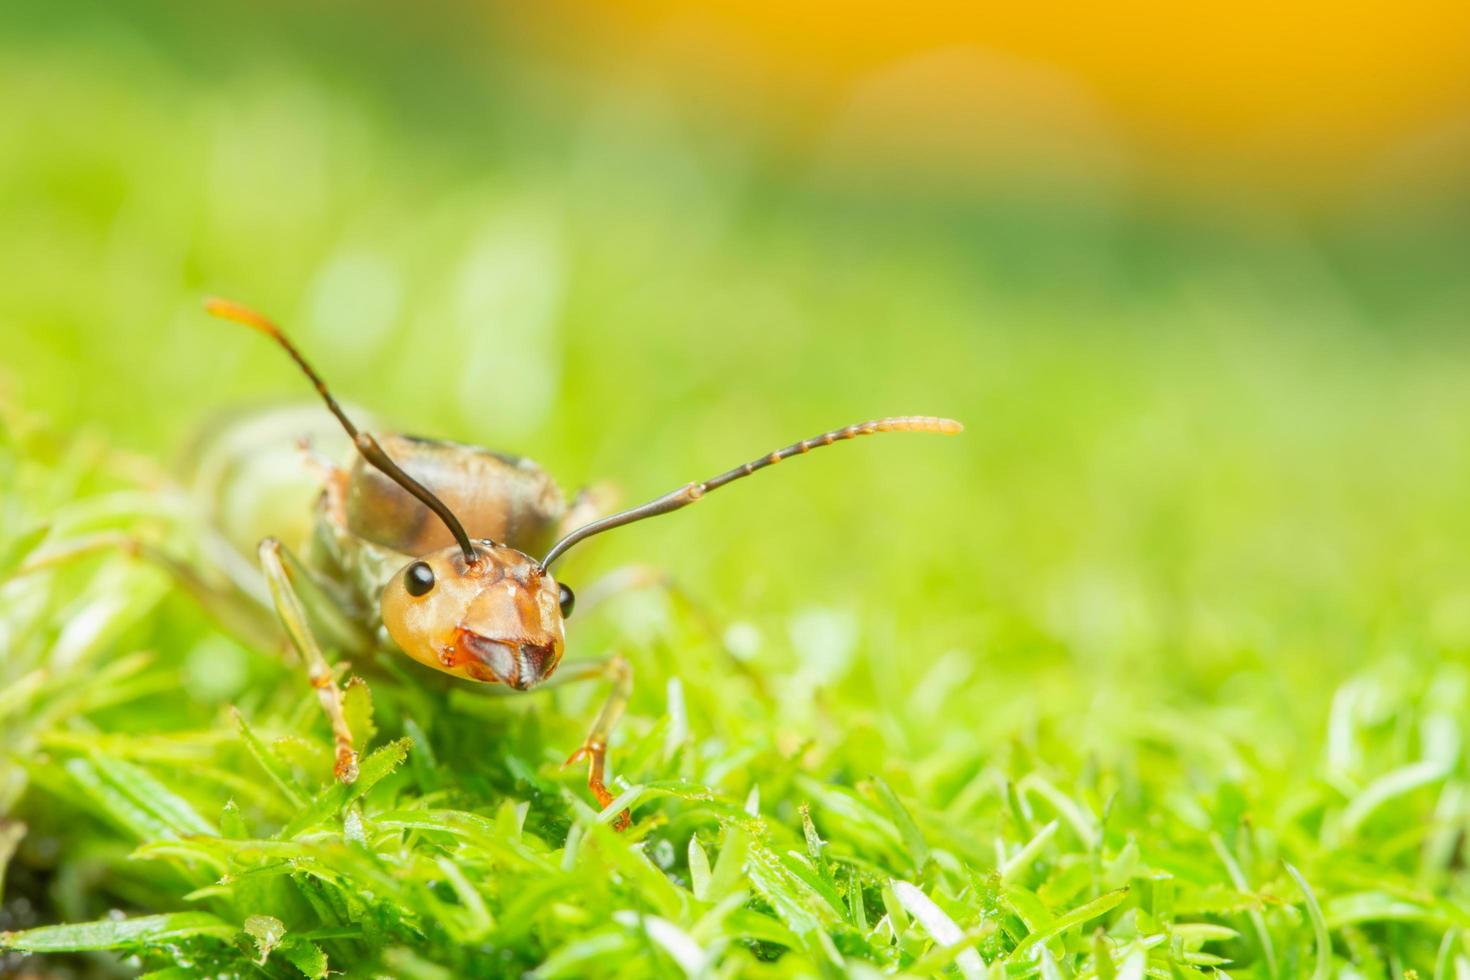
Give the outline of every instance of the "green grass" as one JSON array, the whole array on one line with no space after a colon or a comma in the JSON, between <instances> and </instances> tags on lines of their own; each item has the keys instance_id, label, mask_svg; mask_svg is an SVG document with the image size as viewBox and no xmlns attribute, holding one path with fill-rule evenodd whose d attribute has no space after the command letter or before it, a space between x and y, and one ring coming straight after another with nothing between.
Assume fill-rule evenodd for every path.
<instances>
[{"instance_id":1,"label":"green grass","mask_svg":"<svg viewBox=\"0 0 1470 980\"><path fill-rule=\"evenodd\" d=\"M0 14L0 214L0 868L0 970L262 976L946 976L1459 978L1470 973L1470 762L1470 353L1462 336L1467 241L1453 207L1384 222L1369 209L1325 231L1190 212L1126 197L1056 208L1024 187L956 203L889 186L855 194L646 96L568 92L520 64L480 70L411 36L358 23L350 60L316 13L232 33L145 3L128 16L103 5L62 22L22 2ZM575 588L630 560L665 568L693 603L637 592L570 621L569 657L626 656L637 684L610 761L634 827L617 835L564 761L605 695L597 684L506 698L358 664L352 711L369 738L362 779L349 791L330 782L329 732L298 665L212 621L162 573L118 553L12 579L21 564L87 535L120 530L197 562L206 524L225 522L240 546L302 522L303 505L272 482L290 451L252 471L253 497L198 497L183 476L192 438L241 405L307 393L277 350L198 311L205 293L233 295L279 316L344 397L394 426L533 454L570 488L609 478L637 501L827 427L886 412L950 414L968 425L961 438L885 437L824 451L572 555L563 571Z\"/></svg>"},{"instance_id":2,"label":"green grass","mask_svg":"<svg viewBox=\"0 0 1470 980\"><path fill-rule=\"evenodd\" d=\"M593 811L578 774L559 767L602 695L595 689L492 699L464 685L442 690L379 674L351 691L356 730L376 734L353 787L332 784L326 726L303 678L269 650L241 647L146 565L115 554L11 580L3 589L6 854L10 916L69 921L4 934L13 954L114 950L161 975L519 975L954 973L963 976L1309 976L1449 976L1470 966L1461 854L1466 785L1461 754L1470 676L1402 626L1359 641L1374 652L1334 690L1312 685L1308 670L1331 674L1332 651L1296 647L1292 635L1330 636L1332 624L1252 622L1252 645L1228 649L1240 621L1193 625L1179 658L1141 653L1141 629L1103 606L1069 645L1043 636L1041 624L996 619L977 651L935 650L884 630L882 613L797 607L786 624L732 621L723 629L655 592L629 596L572 627L579 651L621 650L636 663L638 692L612 755L622 797L608 814ZM68 540L104 529L144 530L179 554L190 554L190 511L137 488L139 462L17 419L7 426L0 468L7 507L4 574ZM634 828L615 834L609 818L622 805L634 807Z\"/></svg>"}]
</instances>

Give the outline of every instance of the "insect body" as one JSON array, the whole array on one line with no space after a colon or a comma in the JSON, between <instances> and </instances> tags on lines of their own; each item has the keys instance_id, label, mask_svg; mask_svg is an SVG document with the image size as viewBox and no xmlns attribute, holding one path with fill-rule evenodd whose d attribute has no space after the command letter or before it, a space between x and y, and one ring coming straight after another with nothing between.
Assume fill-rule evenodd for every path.
<instances>
[{"instance_id":1,"label":"insect body","mask_svg":"<svg viewBox=\"0 0 1470 980\"><path fill-rule=\"evenodd\" d=\"M337 778L355 779L356 755L335 676L317 640L349 653L368 655L380 649L396 649L427 666L467 680L527 690L549 679L562 661L566 621L576 603L573 591L555 580L551 568L570 548L599 533L690 505L712 491L791 456L862 435L899 431L958 432L962 427L952 420L917 416L886 418L849 426L786 447L707 480L690 483L638 507L598 518L588 498L567 503L552 480L532 462L454 443L359 431L320 378L276 325L254 311L224 300L209 300L205 308L214 315L242 323L272 338L294 359L352 440L358 455L348 469L329 467L318 507L316 535L304 559L298 559L273 538L261 543L259 553L278 615L305 664L335 733ZM576 677L610 676L615 688L584 742L569 761L589 760L589 787L604 808L614 799L602 781L607 738L626 701L631 681L626 665L615 659L607 665L579 663Z\"/></svg>"},{"instance_id":2,"label":"insect body","mask_svg":"<svg viewBox=\"0 0 1470 980\"><path fill-rule=\"evenodd\" d=\"M386 454L403 465L461 519L471 538L487 538L508 543L527 553L541 553L552 544L569 509L557 484L532 461L455 443L397 435L383 435L379 441ZM449 528L390 477L358 457L348 469L345 514L350 532L364 539L402 553L419 554L457 543Z\"/></svg>"}]
</instances>

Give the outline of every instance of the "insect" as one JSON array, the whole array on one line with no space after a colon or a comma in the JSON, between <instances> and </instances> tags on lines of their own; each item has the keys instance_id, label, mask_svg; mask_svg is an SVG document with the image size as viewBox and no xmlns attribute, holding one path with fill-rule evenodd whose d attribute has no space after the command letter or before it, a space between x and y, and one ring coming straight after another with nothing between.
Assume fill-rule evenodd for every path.
<instances>
[{"instance_id":1,"label":"insect","mask_svg":"<svg viewBox=\"0 0 1470 980\"><path fill-rule=\"evenodd\" d=\"M272 537L260 542L258 553L277 615L306 669L333 730L336 778L349 783L357 776L357 755L337 679L322 647L355 655L395 649L424 665L465 680L526 691L544 683L559 669L566 643L565 625L575 606L575 593L552 574L555 563L574 547L598 534L691 505L711 492L797 454L859 436L884 432L959 433L961 424L948 419L914 416L884 418L852 425L797 442L708 479L687 484L636 507L598 518L585 498L568 505L549 476L531 461L452 442L359 430L320 377L278 326L256 311L224 299L210 299L204 306L212 315L248 326L278 343L304 373L351 440L357 454L349 467L328 467L315 515L316 530L309 551L299 558ZM608 676L614 687L583 742L566 763L588 762L588 787L604 809L615 799L605 784L606 744L631 692L631 674L616 657L611 663L579 662L562 673L582 677Z\"/></svg>"}]
</instances>

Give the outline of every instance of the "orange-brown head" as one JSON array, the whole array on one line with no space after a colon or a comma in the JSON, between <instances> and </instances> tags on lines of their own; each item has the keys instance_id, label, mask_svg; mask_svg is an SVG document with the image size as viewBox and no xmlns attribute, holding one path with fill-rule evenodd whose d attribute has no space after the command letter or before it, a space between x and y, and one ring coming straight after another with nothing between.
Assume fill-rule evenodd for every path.
<instances>
[{"instance_id":1,"label":"orange-brown head","mask_svg":"<svg viewBox=\"0 0 1470 980\"><path fill-rule=\"evenodd\" d=\"M558 584L537 561L514 549L483 541L475 542L476 561L469 563L457 545L419 557L394 575L381 594L381 618L392 639L406 653L421 663L450 674L481 682L502 683L516 690L528 690L552 674L562 657L565 640L564 620L574 601L571 590Z\"/></svg>"}]
</instances>

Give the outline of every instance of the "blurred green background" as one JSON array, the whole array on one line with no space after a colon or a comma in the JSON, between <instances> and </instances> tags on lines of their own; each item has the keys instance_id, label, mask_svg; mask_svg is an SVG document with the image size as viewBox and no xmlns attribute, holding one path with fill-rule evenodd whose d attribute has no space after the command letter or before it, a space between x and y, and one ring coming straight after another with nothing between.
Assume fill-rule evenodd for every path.
<instances>
[{"instance_id":1,"label":"blurred green background","mask_svg":"<svg viewBox=\"0 0 1470 980\"><path fill-rule=\"evenodd\" d=\"M1287 809L1303 785L1360 788L1390 765L1325 746L1333 699L1353 687L1399 693L1362 717L1392 740L1397 763L1420 758L1419 730L1394 729L1399 704L1444 708L1460 772L1470 630L1470 102L1464 77L1434 76L1441 102L1314 148L1310 99L1282 148L1250 155L1206 124L1175 135L1191 163L1093 105L1081 122L1036 94L1058 77L1087 92L1087 74L1033 55L1046 84L1012 89L1031 70L967 75L975 101L938 79L874 98L859 67L781 74L801 57L744 60L709 39L730 25L716 19L685 30L569 4L528 11L460 5L9 3L0 12L0 394L6 405L146 456L171 461L218 412L305 395L303 381L269 344L200 313L202 295L225 294L279 318L343 397L396 427L534 456L569 489L613 479L632 503L823 429L883 413L947 414L967 424L962 437L869 439L760 476L685 513L617 533L565 570L574 585L630 559L658 564L715 611L743 650L757 636L797 733L874 725L891 753L873 766L917 768L941 749L1032 745L1040 733L1064 733L1070 755L1044 764L1146 766L1147 745L1223 739L1251 759L1248 796ZM1180 792L1232 776L1205 751L1178 763ZM841 683L846 705L827 716L812 691ZM1418 34L1442 39L1452 24L1426 6ZM1382 87L1421 62L1374 64ZM843 44L815 23L804 37L814 50ZM722 684L721 676L684 676L686 687ZM944 106L991 106L948 118Z\"/></svg>"},{"instance_id":2,"label":"blurred green background","mask_svg":"<svg viewBox=\"0 0 1470 980\"><path fill-rule=\"evenodd\" d=\"M1248 656L1250 623L1355 634L1400 614L1451 644L1470 639L1463 567L1465 313L1470 309L1470 184L1374 186L1308 204L1235 178L1188 189L1148 171L1087 175L1047 159L949 184L832 144L807 145L738 101L681 90L677 73L592 78L539 38L545 17L448 5L426 12L383 7L69 5L16 3L4 12L0 257L5 386L13 403L166 459L218 413L260 400L303 397L303 384L275 350L200 315L199 296L216 292L259 306L287 325L344 396L398 427L533 455L571 488L608 478L637 500L815 431L879 413L949 414L970 426L961 440L888 439L802 462L689 513L610 537L599 559L653 558L733 611L802 603L873 607L937 652L956 644L984 663L998 620L1024 617L1043 646L1140 656ZM1355 642L1333 665L1371 655Z\"/></svg>"}]
</instances>

